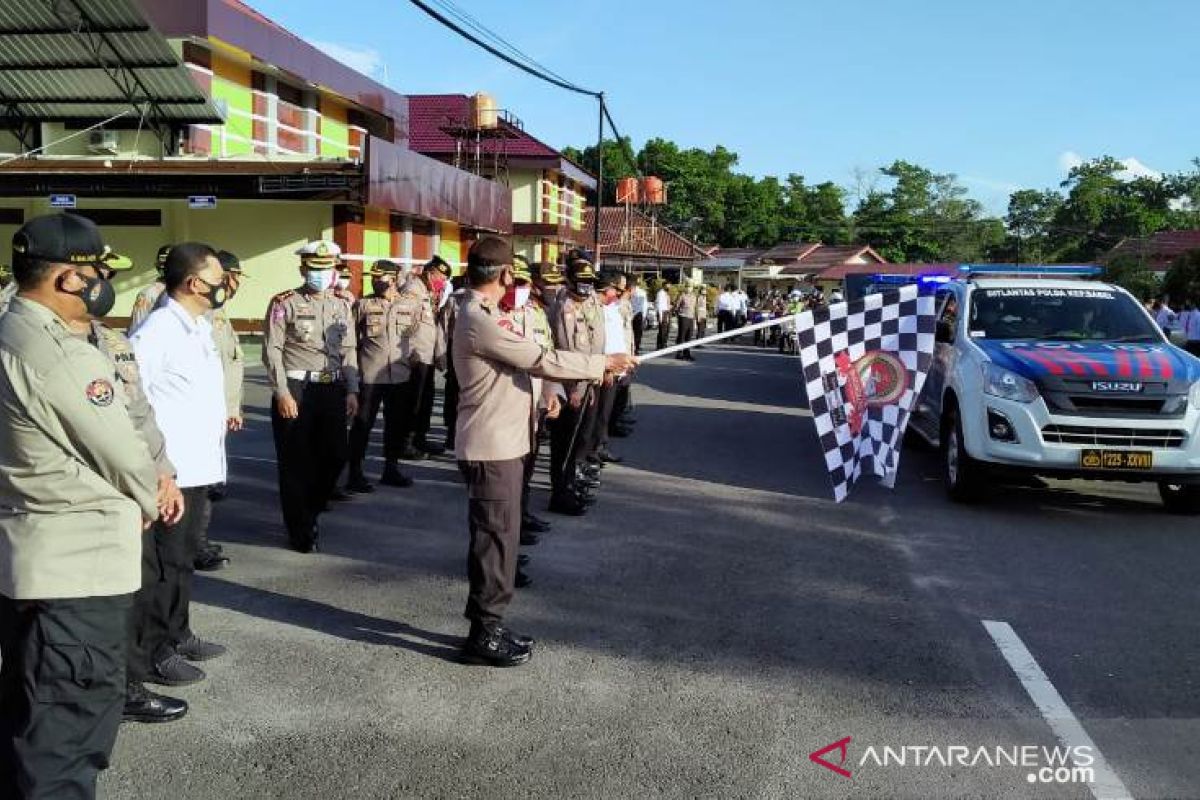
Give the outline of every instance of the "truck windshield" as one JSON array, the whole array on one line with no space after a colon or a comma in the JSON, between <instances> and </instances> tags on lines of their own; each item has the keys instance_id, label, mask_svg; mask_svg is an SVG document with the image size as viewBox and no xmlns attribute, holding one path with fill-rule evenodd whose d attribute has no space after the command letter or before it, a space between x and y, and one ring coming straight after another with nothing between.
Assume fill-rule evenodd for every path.
<instances>
[{"instance_id":1,"label":"truck windshield","mask_svg":"<svg viewBox=\"0 0 1200 800\"><path fill-rule=\"evenodd\" d=\"M1132 298L1120 291L1101 289L1077 289L1030 287L978 288L972 295L969 328L970 335L975 338L1050 341L1162 342L1162 333Z\"/></svg>"}]
</instances>

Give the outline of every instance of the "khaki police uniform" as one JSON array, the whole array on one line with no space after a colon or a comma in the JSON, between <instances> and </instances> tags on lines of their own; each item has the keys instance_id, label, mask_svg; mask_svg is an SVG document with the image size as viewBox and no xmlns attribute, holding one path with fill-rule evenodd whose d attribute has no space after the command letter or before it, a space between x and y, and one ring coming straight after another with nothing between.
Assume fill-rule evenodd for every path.
<instances>
[{"instance_id":1,"label":"khaki police uniform","mask_svg":"<svg viewBox=\"0 0 1200 800\"><path fill-rule=\"evenodd\" d=\"M586 381L569 381L562 384L568 398L558 418L551 425L551 463L550 470L553 493L560 494L569 491L574 480L576 464L588 453L595 416L595 400L591 382ZM603 312L594 296L580 300L564 290L552 308L550 320L556 351L593 355L603 353L604 346Z\"/></svg>"},{"instance_id":2,"label":"khaki police uniform","mask_svg":"<svg viewBox=\"0 0 1200 800\"><path fill-rule=\"evenodd\" d=\"M681 287L680 293L674 307L674 312L678 320L677 344L682 344L691 340L694 336L697 298L693 292L685 287ZM689 350L684 350L676 353L676 359L683 360L694 360Z\"/></svg>"},{"instance_id":3,"label":"khaki police uniform","mask_svg":"<svg viewBox=\"0 0 1200 800\"><path fill-rule=\"evenodd\" d=\"M455 435L459 395L459 384L451 355L453 348L453 332L459 310L470 292L465 288L459 288L452 293L440 315L440 324L445 353L445 378L443 390L443 420L446 431L445 448L452 451L456 448Z\"/></svg>"},{"instance_id":4,"label":"khaki police uniform","mask_svg":"<svg viewBox=\"0 0 1200 800\"><path fill-rule=\"evenodd\" d=\"M706 334L706 329L708 313L707 289L703 286L697 291L696 298L695 309L696 331L696 338L703 338Z\"/></svg>"},{"instance_id":5,"label":"khaki police uniform","mask_svg":"<svg viewBox=\"0 0 1200 800\"><path fill-rule=\"evenodd\" d=\"M159 279L150 285L142 289L136 297L131 312L128 331L131 335L158 305L165 291L165 283Z\"/></svg>"},{"instance_id":6,"label":"khaki police uniform","mask_svg":"<svg viewBox=\"0 0 1200 800\"><path fill-rule=\"evenodd\" d=\"M505 328L501 311L484 296L473 290L460 308L455 327L452 357L461 387L456 438L459 467L468 485L470 542L468 557L469 596L464 616L484 626L498 624L513 596L521 523L521 492L525 458L533 448L538 401L532 390L531 376L560 380L599 380L604 376L605 356L552 351Z\"/></svg>"},{"instance_id":7,"label":"khaki police uniform","mask_svg":"<svg viewBox=\"0 0 1200 800\"><path fill-rule=\"evenodd\" d=\"M290 394L300 408L298 418L286 419L280 415L277 404L272 403L272 422L278 466L280 493L283 516L291 543L303 552L315 545L318 515L325 509L347 460L346 395L359 393L359 379L356 334L349 306L331 291L317 292L306 286L281 293L271 299L264 324L263 360L275 399Z\"/></svg>"},{"instance_id":8,"label":"khaki police uniform","mask_svg":"<svg viewBox=\"0 0 1200 800\"><path fill-rule=\"evenodd\" d=\"M435 364L439 353L444 353L445 344L440 335L437 300L419 275L410 275L401 293L401 301L412 310L414 318L408 342L410 375L405 391L406 408L402 420L403 447L411 454L413 448L424 450L428 449L427 435L431 426L435 381Z\"/></svg>"},{"instance_id":9,"label":"khaki police uniform","mask_svg":"<svg viewBox=\"0 0 1200 800\"><path fill-rule=\"evenodd\" d=\"M415 305L378 294L373 294L358 301L354 310L361 384L359 409L351 429L349 471L351 481L363 478L363 467L371 431L382 405L384 412L384 454L388 463L393 464L400 456L402 441L400 428L405 399L404 386L410 378L409 353L409 340L415 321Z\"/></svg>"},{"instance_id":10,"label":"khaki police uniform","mask_svg":"<svg viewBox=\"0 0 1200 800\"><path fill-rule=\"evenodd\" d=\"M126 647L132 595L141 585L142 520L156 518L158 469L130 419L111 365L97 350L72 333L56 314L36 302L17 297L0 320L0 639L0 747L19 761L0 756L0 797L94 797L97 773L107 766L124 708Z\"/></svg>"},{"instance_id":11,"label":"khaki police uniform","mask_svg":"<svg viewBox=\"0 0 1200 800\"><path fill-rule=\"evenodd\" d=\"M223 308L210 312L209 318L212 326L214 342L220 355L223 367L227 415L231 419L240 419L242 415L245 367L244 352L240 343L240 337Z\"/></svg>"}]
</instances>

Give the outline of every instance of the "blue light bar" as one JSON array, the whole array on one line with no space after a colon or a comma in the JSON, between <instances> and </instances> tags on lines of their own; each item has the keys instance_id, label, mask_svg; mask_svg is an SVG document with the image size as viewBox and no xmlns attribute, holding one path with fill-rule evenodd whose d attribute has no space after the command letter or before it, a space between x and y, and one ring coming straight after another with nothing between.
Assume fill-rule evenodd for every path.
<instances>
[{"instance_id":1,"label":"blue light bar","mask_svg":"<svg viewBox=\"0 0 1200 800\"><path fill-rule=\"evenodd\" d=\"M941 274L900 275L892 274L876 274L871 277L870 283L878 285L906 285L915 283L922 284L942 284L951 281L951 276Z\"/></svg>"},{"instance_id":2,"label":"blue light bar","mask_svg":"<svg viewBox=\"0 0 1200 800\"><path fill-rule=\"evenodd\" d=\"M967 275L978 276L1000 275L1005 276L1075 277L1093 277L1102 274L1104 268L1093 265L1027 265L1005 264L963 264L959 266L959 271Z\"/></svg>"}]
</instances>

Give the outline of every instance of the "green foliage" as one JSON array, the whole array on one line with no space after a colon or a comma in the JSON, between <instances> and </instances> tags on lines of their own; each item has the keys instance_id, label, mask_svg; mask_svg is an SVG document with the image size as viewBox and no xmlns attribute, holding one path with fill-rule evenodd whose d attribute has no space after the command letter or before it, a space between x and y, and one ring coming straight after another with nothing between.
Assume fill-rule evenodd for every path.
<instances>
[{"instance_id":1,"label":"green foliage","mask_svg":"<svg viewBox=\"0 0 1200 800\"><path fill-rule=\"evenodd\" d=\"M1185 302L1200 303L1200 250L1193 250L1182 254L1172 263L1163 279L1162 292L1178 307Z\"/></svg>"},{"instance_id":2,"label":"green foliage","mask_svg":"<svg viewBox=\"0 0 1200 800\"><path fill-rule=\"evenodd\" d=\"M1106 281L1122 286L1139 299L1144 301L1156 297L1161 291L1159 280L1155 274L1147 269L1139 258L1129 255L1125 255L1112 259L1105 267L1104 277Z\"/></svg>"}]
</instances>

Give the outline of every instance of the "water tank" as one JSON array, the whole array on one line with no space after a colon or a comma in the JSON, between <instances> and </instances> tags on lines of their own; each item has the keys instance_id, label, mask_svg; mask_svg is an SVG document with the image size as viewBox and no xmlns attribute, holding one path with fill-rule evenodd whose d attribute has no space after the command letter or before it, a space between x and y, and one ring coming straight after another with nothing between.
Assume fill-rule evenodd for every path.
<instances>
[{"instance_id":1,"label":"water tank","mask_svg":"<svg viewBox=\"0 0 1200 800\"><path fill-rule=\"evenodd\" d=\"M637 178L628 177L618 180L616 190L616 203L621 204L630 203L635 204L639 202L639 183Z\"/></svg>"},{"instance_id":2,"label":"water tank","mask_svg":"<svg viewBox=\"0 0 1200 800\"><path fill-rule=\"evenodd\" d=\"M478 92L470 98L470 115L472 127L482 129L495 129L498 125L498 108L495 98L490 94L483 92Z\"/></svg>"},{"instance_id":3,"label":"water tank","mask_svg":"<svg viewBox=\"0 0 1200 800\"><path fill-rule=\"evenodd\" d=\"M649 205L660 205L665 204L666 200L665 184L660 178L651 176L641 179L640 193L642 202Z\"/></svg>"}]
</instances>

